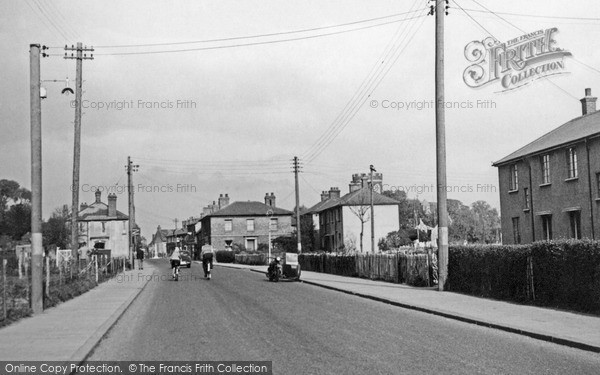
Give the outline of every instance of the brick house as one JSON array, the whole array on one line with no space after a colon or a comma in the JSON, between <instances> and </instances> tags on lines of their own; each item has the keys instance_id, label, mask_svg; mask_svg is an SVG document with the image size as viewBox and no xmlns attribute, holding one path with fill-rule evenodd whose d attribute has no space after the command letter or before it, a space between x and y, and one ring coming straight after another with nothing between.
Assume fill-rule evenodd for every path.
<instances>
[{"instance_id":1,"label":"brick house","mask_svg":"<svg viewBox=\"0 0 600 375\"><path fill-rule=\"evenodd\" d=\"M360 234L362 228L363 236L363 252L371 251L370 198L370 191L369 187L356 188L350 184L350 192L342 197L339 188L333 186L328 192L324 191L321 195L321 201L307 210L304 215L312 215L314 222L319 234L320 248L326 251L338 251L344 248L355 247L356 251L360 251ZM373 204L375 215L375 236L376 243L390 232L399 230L399 202L373 191ZM361 225L361 217L365 224Z\"/></svg>"},{"instance_id":2,"label":"brick house","mask_svg":"<svg viewBox=\"0 0 600 375\"><path fill-rule=\"evenodd\" d=\"M149 257L165 257L167 254L167 237L170 231L171 230L161 229L161 225L159 225L155 234L153 234L152 240L148 246L149 250Z\"/></svg>"},{"instance_id":3,"label":"brick house","mask_svg":"<svg viewBox=\"0 0 600 375\"><path fill-rule=\"evenodd\" d=\"M534 241L564 238L596 238L596 233L600 228L599 214L600 204L600 111L596 111L596 98L592 97L591 89L586 89L582 104L582 116L573 119L498 161L492 165L498 168L500 190L501 220L503 243L508 244L530 243Z\"/></svg>"},{"instance_id":4,"label":"brick house","mask_svg":"<svg viewBox=\"0 0 600 375\"><path fill-rule=\"evenodd\" d=\"M243 245L249 251L257 250L260 245L268 245L269 231L271 235L271 239L292 234L292 212L276 207L276 196L272 193L265 196L265 202L249 201L245 202L237 201L229 204L229 196L221 196L219 200L219 209L209 212L201 218L200 235L200 243L213 245L216 250L223 250L228 249L235 243Z\"/></svg>"},{"instance_id":5,"label":"brick house","mask_svg":"<svg viewBox=\"0 0 600 375\"><path fill-rule=\"evenodd\" d=\"M117 198L116 194L108 194L108 204L101 202L101 191L95 191L95 202L89 205L85 204L81 204L78 214L79 238L80 245L85 242L89 248L104 249L110 249L112 257L127 257L129 254L129 241L128 230L129 220L128 216L117 210ZM81 255L85 257L86 253Z\"/></svg>"}]
</instances>

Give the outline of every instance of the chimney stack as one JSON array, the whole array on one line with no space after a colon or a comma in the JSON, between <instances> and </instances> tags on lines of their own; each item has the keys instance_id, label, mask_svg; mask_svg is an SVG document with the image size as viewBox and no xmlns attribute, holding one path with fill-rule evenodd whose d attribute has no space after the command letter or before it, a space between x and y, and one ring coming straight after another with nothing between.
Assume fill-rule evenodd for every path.
<instances>
[{"instance_id":1,"label":"chimney stack","mask_svg":"<svg viewBox=\"0 0 600 375\"><path fill-rule=\"evenodd\" d=\"M95 203L101 203L101 193L99 189L97 189L95 193Z\"/></svg>"},{"instance_id":2,"label":"chimney stack","mask_svg":"<svg viewBox=\"0 0 600 375\"><path fill-rule=\"evenodd\" d=\"M273 192L269 193L271 194L267 193L265 195L265 199L264 197L265 203L265 205L272 206L270 207L275 207L276 205L276 198Z\"/></svg>"},{"instance_id":3,"label":"chimney stack","mask_svg":"<svg viewBox=\"0 0 600 375\"><path fill-rule=\"evenodd\" d=\"M321 202L323 202L329 199L329 192L327 191L322 191L321 196Z\"/></svg>"},{"instance_id":4,"label":"chimney stack","mask_svg":"<svg viewBox=\"0 0 600 375\"><path fill-rule=\"evenodd\" d=\"M338 187L331 187L329 191L329 198L335 198L339 199L340 197L340 191Z\"/></svg>"},{"instance_id":5,"label":"chimney stack","mask_svg":"<svg viewBox=\"0 0 600 375\"><path fill-rule=\"evenodd\" d=\"M597 97L593 97L591 92L591 88L586 88L585 91L585 97L579 100L582 104L582 113L583 115L587 115L592 113L596 111L596 105Z\"/></svg>"},{"instance_id":6,"label":"chimney stack","mask_svg":"<svg viewBox=\"0 0 600 375\"><path fill-rule=\"evenodd\" d=\"M224 194L220 194L218 201L218 208L220 209L224 208L229 205L229 198L228 194L222 195Z\"/></svg>"},{"instance_id":7,"label":"chimney stack","mask_svg":"<svg viewBox=\"0 0 600 375\"><path fill-rule=\"evenodd\" d=\"M87 208L88 207L87 203L81 203L80 206L80 211L81 211Z\"/></svg>"},{"instance_id":8,"label":"chimney stack","mask_svg":"<svg viewBox=\"0 0 600 375\"><path fill-rule=\"evenodd\" d=\"M108 216L111 217L115 217L117 216L117 212L116 205L117 198L116 194L113 193L108 195Z\"/></svg>"}]
</instances>

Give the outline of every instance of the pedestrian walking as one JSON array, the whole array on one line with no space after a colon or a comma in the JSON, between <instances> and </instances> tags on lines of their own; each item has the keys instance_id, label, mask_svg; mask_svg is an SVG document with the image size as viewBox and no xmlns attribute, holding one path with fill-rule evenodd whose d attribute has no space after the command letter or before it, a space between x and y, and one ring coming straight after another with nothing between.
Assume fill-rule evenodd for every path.
<instances>
[{"instance_id":1,"label":"pedestrian walking","mask_svg":"<svg viewBox=\"0 0 600 375\"><path fill-rule=\"evenodd\" d=\"M138 248L137 251L137 255L136 257L138 261L138 269L143 270L143 269L144 251L140 248Z\"/></svg>"}]
</instances>

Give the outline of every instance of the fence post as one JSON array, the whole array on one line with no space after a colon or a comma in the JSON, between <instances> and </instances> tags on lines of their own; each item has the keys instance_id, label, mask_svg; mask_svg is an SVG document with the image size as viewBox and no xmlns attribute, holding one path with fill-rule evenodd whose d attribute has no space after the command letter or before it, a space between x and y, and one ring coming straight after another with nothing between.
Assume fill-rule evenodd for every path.
<instances>
[{"instance_id":1,"label":"fence post","mask_svg":"<svg viewBox=\"0 0 600 375\"><path fill-rule=\"evenodd\" d=\"M7 285L6 287L7 281L6 273L7 265L7 259L3 259L3 268L2 272L3 284L3 320L7 319L7 292L6 294Z\"/></svg>"},{"instance_id":2,"label":"fence post","mask_svg":"<svg viewBox=\"0 0 600 375\"><path fill-rule=\"evenodd\" d=\"M46 288L45 293L46 297L49 297L50 296L49 292L50 284L50 259L49 255L46 255L46 263L45 261L46 269Z\"/></svg>"},{"instance_id":3,"label":"fence post","mask_svg":"<svg viewBox=\"0 0 600 375\"><path fill-rule=\"evenodd\" d=\"M94 255L95 271L95 279L97 285L98 283L98 259L97 255Z\"/></svg>"},{"instance_id":4,"label":"fence post","mask_svg":"<svg viewBox=\"0 0 600 375\"><path fill-rule=\"evenodd\" d=\"M29 273L28 275L29 267L29 262L25 260L23 264L24 264L25 276L26 288L26 298L29 302L31 307L30 290Z\"/></svg>"}]
</instances>

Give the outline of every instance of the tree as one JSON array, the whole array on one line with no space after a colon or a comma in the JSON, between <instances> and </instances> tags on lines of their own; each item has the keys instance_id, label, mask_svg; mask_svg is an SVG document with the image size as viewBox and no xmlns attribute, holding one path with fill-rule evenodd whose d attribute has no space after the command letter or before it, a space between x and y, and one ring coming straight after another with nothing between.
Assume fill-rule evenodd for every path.
<instances>
[{"instance_id":1,"label":"tree","mask_svg":"<svg viewBox=\"0 0 600 375\"><path fill-rule=\"evenodd\" d=\"M474 236L479 238L478 242L489 243L496 242L497 238L496 239L497 231L500 226L500 221L498 213L496 209L491 207L487 202L481 200L473 203L471 207L471 210L473 214L474 222Z\"/></svg>"},{"instance_id":2,"label":"tree","mask_svg":"<svg viewBox=\"0 0 600 375\"><path fill-rule=\"evenodd\" d=\"M361 224L360 239L360 251L363 252L364 225L368 221L370 220L370 206L364 205L359 205L357 206L349 206L351 212L359 219Z\"/></svg>"},{"instance_id":3,"label":"tree","mask_svg":"<svg viewBox=\"0 0 600 375\"><path fill-rule=\"evenodd\" d=\"M68 206L65 205L61 208L56 208L49 219L42 224L43 242L51 247L58 247L64 249L70 242L70 228L67 223L70 218Z\"/></svg>"}]
</instances>

